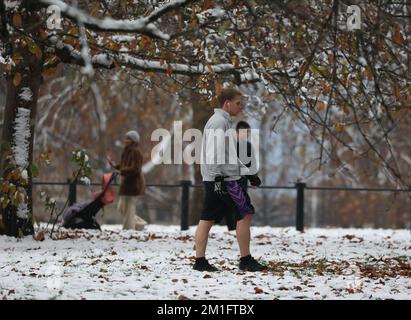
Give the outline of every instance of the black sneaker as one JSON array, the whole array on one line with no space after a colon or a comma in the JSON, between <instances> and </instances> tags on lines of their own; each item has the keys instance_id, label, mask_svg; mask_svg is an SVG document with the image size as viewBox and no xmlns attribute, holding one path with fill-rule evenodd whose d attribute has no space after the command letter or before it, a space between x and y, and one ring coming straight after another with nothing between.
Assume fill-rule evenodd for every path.
<instances>
[{"instance_id":1,"label":"black sneaker","mask_svg":"<svg viewBox=\"0 0 411 320\"><path fill-rule=\"evenodd\" d=\"M250 255L251 256L244 257L240 259L240 263L239 266L240 270L244 271L255 272L260 271L264 271L268 270L268 268L257 261Z\"/></svg>"},{"instance_id":2,"label":"black sneaker","mask_svg":"<svg viewBox=\"0 0 411 320\"><path fill-rule=\"evenodd\" d=\"M209 263L205 258L198 258L200 259L196 259L196 261L194 265L193 264L193 269L199 271L215 272L219 270L218 269L210 264Z\"/></svg>"}]
</instances>

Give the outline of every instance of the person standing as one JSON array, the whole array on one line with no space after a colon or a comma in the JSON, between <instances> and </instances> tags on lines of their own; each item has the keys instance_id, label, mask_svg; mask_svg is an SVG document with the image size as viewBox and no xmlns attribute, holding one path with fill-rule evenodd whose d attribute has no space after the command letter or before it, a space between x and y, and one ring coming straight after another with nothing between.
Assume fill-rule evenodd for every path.
<instances>
[{"instance_id":1,"label":"person standing","mask_svg":"<svg viewBox=\"0 0 411 320\"><path fill-rule=\"evenodd\" d=\"M212 266L205 257L206 249L210 230L214 223L220 221L226 214L231 213L236 222L236 233L240 251L240 259L239 268L244 271L262 271L267 268L254 259L250 253L250 242L251 234L250 229L254 208L246 191L240 183L241 176L246 168L239 160L237 156L235 131L232 127L231 116L237 116L242 110L242 93L234 88L226 88L218 95L219 108L215 108L214 113L205 125L202 143L201 172L205 188L204 204L200 221L195 232L195 241L196 259L192 269L199 271L219 271L216 267ZM216 156L224 155L224 162L208 161ZM232 162L233 154L236 160ZM234 134L230 134L230 130L234 131ZM217 135L217 143L214 142Z\"/></svg>"},{"instance_id":2,"label":"person standing","mask_svg":"<svg viewBox=\"0 0 411 320\"><path fill-rule=\"evenodd\" d=\"M257 162L254 149L250 141L250 133L251 127L246 121L242 120L237 123L236 127L237 147L237 154L238 158L242 164L250 170L248 174L243 176L238 180L243 189L246 191L248 190L248 181L250 181L250 185L254 188L261 186L261 180L257 173L253 174L251 173L257 172ZM229 231L236 230L236 222L233 215L228 211L225 216L227 226Z\"/></svg>"},{"instance_id":3,"label":"person standing","mask_svg":"<svg viewBox=\"0 0 411 320\"><path fill-rule=\"evenodd\" d=\"M140 138L138 132L134 131L130 131L126 133L123 141L124 145L124 149L121 156L120 164L116 165L109 157L107 158L111 167L118 171L119 171L121 177L118 208L121 214L123 222L123 229L127 229L140 230L144 228L146 221L136 215L137 200L137 196L144 194L145 190L145 185L144 176L142 172L143 157L139 148L139 144Z\"/></svg>"},{"instance_id":4,"label":"person standing","mask_svg":"<svg viewBox=\"0 0 411 320\"><path fill-rule=\"evenodd\" d=\"M244 186L245 189L247 189L247 181L250 181L250 185L253 187L257 187L261 185L262 182L257 173L257 162L255 152L256 152L250 141L250 132L251 128L248 122L242 120L238 122L236 126L237 140L237 154L242 164L246 166L250 171L249 173L241 178L241 182Z\"/></svg>"}]
</instances>

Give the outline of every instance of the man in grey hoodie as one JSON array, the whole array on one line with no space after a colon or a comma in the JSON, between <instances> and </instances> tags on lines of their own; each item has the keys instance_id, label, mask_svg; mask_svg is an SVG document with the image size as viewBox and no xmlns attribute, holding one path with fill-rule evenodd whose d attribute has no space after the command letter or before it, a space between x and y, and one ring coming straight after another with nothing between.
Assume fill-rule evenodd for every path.
<instances>
[{"instance_id":1,"label":"man in grey hoodie","mask_svg":"<svg viewBox=\"0 0 411 320\"><path fill-rule=\"evenodd\" d=\"M204 206L196 232L196 261L193 268L199 271L219 271L214 266L210 265L205 256L209 232L214 222L218 222L228 214L232 214L236 222L236 233L240 251L240 269L244 271L262 271L267 268L258 262L250 255L250 240L251 236L250 229L254 209L246 190L240 182L241 176L254 174L238 158L237 153L236 132L232 125L231 116L236 116L242 111L242 93L234 88L227 88L222 90L218 97L220 108L216 108L213 115L205 125L202 144L201 163L201 173L203 178L205 189Z\"/></svg>"}]
</instances>

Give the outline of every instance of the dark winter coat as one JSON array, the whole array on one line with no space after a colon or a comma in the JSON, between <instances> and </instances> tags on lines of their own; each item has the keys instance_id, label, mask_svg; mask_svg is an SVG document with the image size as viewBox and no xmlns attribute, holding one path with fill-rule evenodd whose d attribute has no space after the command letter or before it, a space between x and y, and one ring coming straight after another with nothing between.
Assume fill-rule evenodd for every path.
<instances>
[{"instance_id":1,"label":"dark winter coat","mask_svg":"<svg viewBox=\"0 0 411 320\"><path fill-rule=\"evenodd\" d=\"M136 144L133 144L126 147L123 152L121 157L121 161L119 165L114 168L119 169L121 177L120 190L119 194L127 196L135 196L139 195L144 194L145 190L145 184L144 177L142 171L143 158L141 153Z\"/></svg>"}]
</instances>

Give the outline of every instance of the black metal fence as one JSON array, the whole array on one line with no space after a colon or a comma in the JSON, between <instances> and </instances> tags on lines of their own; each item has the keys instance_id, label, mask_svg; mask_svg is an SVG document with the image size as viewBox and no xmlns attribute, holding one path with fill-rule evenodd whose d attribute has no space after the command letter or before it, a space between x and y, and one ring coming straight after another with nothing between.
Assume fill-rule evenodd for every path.
<instances>
[{"instance_id":1,"label":"black metal fence","mask_svg":"<svg viewBox=\"0 0 411 320\"><path fill-rule=\"evenodd\" d=\"M296 204L295 209L296 223L296 230L303 232L304 230L304 215L305 190L341 191L348 191L357 192L361 191L372 192L411 192L411 189L377 188L361 188L339 187L311 187L302 182L298 182L293 186L260 186L259 189L269 189L296 190ZM147 184L146 187L177 188L181 188L181 215L180 213L181 230L187 230L189 227L189 210L190 188L202 188L204 185L192 184L192 182L187 180L183 180L176 184ZM78 182L39 182L35 181L33 185L58 186L68 186L68 203L71 205L77 202L77 190ZM89 186L99 186L101 184L93 183ZM112 185L118 185L116 182Z\"/></svg>"}]
</instances>

